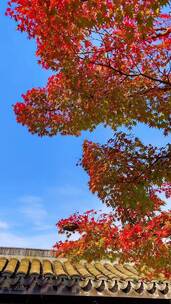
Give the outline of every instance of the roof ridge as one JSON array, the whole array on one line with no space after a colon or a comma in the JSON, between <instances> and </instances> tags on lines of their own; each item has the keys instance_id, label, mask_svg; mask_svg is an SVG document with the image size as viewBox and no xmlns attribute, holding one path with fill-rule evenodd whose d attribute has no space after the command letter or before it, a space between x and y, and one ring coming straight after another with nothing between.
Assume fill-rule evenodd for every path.
<instances>
[{"instance_id":1,"label":"roof ridge","mask_svg":"<svg viewBox=\"0 0 171 304\"><path fill-rule=\"evenodd\" d=\"M40 249L28 248L10 247L0 247L0 256L5 255L3 256L8 255L8 256L13 255L22 256L39 257L53 257L52 250L46 249Z\"/></svg>"}]
</instances>

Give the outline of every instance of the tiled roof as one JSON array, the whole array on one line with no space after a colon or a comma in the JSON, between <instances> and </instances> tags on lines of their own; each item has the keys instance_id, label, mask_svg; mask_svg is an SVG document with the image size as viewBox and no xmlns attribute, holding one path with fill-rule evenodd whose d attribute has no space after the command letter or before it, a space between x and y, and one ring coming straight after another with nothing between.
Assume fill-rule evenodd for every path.
<instances>
[{"instance_id":1,"label":"tiled roof","mask_svg":"<svg viewBox=\"0 0 171 304\"><path fill-rule=\"evenodd\" d=\"M171 299L171 281L168 281L161 277L160 279L154 279L150 281L145 280L143 272L140 274L132 265L124 264L126 265L115 264L105 261L90 263L83 261L79 263L71 263L67 260L63 259L56 259L52 256L50 251L46 250L18 249L12 248L0 248L0 294L7 293L43 294L60 295L100 296L115 297L159 298Z\"/></svg>"}]
</instances>

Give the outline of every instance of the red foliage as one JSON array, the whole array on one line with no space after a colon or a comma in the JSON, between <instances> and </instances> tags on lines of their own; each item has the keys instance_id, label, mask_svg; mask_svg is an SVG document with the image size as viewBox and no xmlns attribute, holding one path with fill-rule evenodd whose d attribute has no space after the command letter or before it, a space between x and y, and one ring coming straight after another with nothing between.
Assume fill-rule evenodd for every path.
<instances>
[{"instance_id":1,"label":"red foliage","mask_svg":"<svg viewBox=\"0 0 171 304\"><path fill-rule=\"evenodd\" d=\"M92 0L83 2L79 0L11 0L6 13L17 21L19 31L27 31L29 38L35 38L37 45L37 55L43 67L54 71L57 75L51 76L45 89L35 89L28 91L24 97L25 109L17 113L18 121L29 128L30 132L42 135L53 135L57 133L78 135L83 130L91 130L101 123L110 126L114 129L123 124L130 126L137 122L143 122L151 126L164 129L166 133L170 130L170 120L168 115L171 105L171 101L169 93L171 84L169 63L171 47L171 14L161 14L162 7L171 1L141 1L137 0L131 1L120 0L116 2L105 0Z\"/></svg>"},{"instance_id":2,"label":"red foliage","mask_svg":"<svg viewBox=\"0 0 171 304\"><path fill-rule=\"evenodd\" d=\"M99 260L104 258L112 261L116 259L122 262L134 262L137 267L141 270L145 265L144 272L145 270L144 276L155 275L155 277L163 275L169 279L171 276L170 253L171 247L171 211L161 213L151 218L147 216L142 217L140 222L133 224L119 225L115 219L113 213L97 215L97 212L91 210L82 215L78 214L75 214L64 220L60 220L57 224L59 233L66 233L66 226L72 223L77 224L77 228L73 231L78 233L76 240L68 240L64 242L59 242L54 245L56 256L61 257L65 256L73 260L85 259L89 261L93 260ZM68 239L73 233L68 231L67 235Z\"/></svg>"},{"instance_id":3,"label":"red foliage","mask_svg":"<svg viewBox=\"0 0 171 304\"><path fill-rule=\"evenodd\" d=\"M28 37L36 39L37 49L36 56L43 67L51 70L55 73L49 79L46 87L29 90L23 97L23 102L17 103L14 107L18 122L28 127L29 131L41 136L46 135L52 136L58 133L78 136L84 130L92 130L98 125L110 126L115 132L119 126L131 127L139 123L161 129L166 136L171 130L170 116L171 110L171 71L170 67L171 49L171 16L170 11L171 3L167 0L132 0L91 0L87 1L73 0L9 0L6 14L16 20L19 30L28 33ZM83 148L83 157L81 164L90 176L90 190L97 193L100 199L115 210L109 215L103 215L97 219L94 212L89 214L75 215L58 223L60 232L76 230L81 236L79 240L55 244L57 255L67 255L74 257L92 259L99 259L105 257L112 259L117 258L134 261L139 267L143 263L156 269L167 276L170 276L170 212L159 212L164 203L157 195L164 191L168 199L171 193L171 150L169 145L160 149L150 146L145 146L139 139L127 137L124 133L117 133L105 146L85 141ZM163 8L167 5L168 13L163 13ZM121 226L116 225L118 219Z\"/></svg>"},{"instance_id":4,"label":"red foliage","mask_svg":"<svg viewBox=\"0 0 171 304\"><path fill-rule=\"evenodd\" d=\"M100 145L86 141L83 147L83 153L82 166L87 172L90 178L89 186L91 191L97 193L99 198L106 204L115 208L119 218L124 222L128 220L131 221L139 221L144 214L149 215L160 208L164 203L156 194L156 191L154 185L159 187L158 192L165 191L167 198L170 194L171 183L166 183L160 188L164 180L165 181L171 181L171 154L170 145L166 148L158 148L151 145L146 146L137 138L132 138L121 132L115 134L115 137L108 142L107 145ZM130 211L134 208L134 212Z\"/></svg>"}]
</instances>

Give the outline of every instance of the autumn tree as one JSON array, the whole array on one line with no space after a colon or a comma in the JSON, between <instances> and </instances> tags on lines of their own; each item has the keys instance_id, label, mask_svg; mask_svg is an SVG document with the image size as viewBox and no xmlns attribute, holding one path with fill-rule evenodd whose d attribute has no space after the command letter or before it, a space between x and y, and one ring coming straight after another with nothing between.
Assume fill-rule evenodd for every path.
<instances>
[{"instance_id":1,"label":"autumn tree","mask_svg":"<svg viewBox=\"0 0 171 304\"><path fill-rule=\"evenodd\" d=\"M171 274L170 256L171 216L170 211L160 211L165 202L158 197L162 191L168 199L171 195L171 148L169 144L161 148L143 144L139 138L118 131L118 127L125 127L131 132L133 126L139 123L162 130L164 136L169 135L171 128L171 1L165 0L127 0L10 0L6 13L16 21L18 30L27 32L29 38L35 39L37 46L36 56L43 68L53 71L53 75L48 80L46 87L32 89L22 96L23 100L15 104L14 109L18 122L28 127L30 133L36 133L41 136L53 136L58 134L79 136L83 130L93 131L100 124L111 127L115 135L104 145L87 141L83 144L83 156L80 162L89 175L89 188L108 206L113 208L112 214L98 216L92 212L82 215L76 214L58 223L59 232L71 234L76 231L80 233L80 238L75 241L68 241L56 244L57 255L91 259L107 257L111 259L117 258L121 260L133 261L139 265L143 263L168 276ZM150 252L154 258L149 257Z\"/></svg>"}]
</instances>

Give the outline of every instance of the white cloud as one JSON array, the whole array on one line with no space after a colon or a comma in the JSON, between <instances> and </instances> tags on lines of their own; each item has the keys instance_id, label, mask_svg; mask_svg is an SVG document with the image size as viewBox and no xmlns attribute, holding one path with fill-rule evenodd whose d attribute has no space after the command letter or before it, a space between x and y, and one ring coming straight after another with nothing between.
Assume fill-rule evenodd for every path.
<instances>
[{"instance_id":1,"label":"white cloud","mask_svg":"<svg viewBox=\"0 0 171 304\"><path fill-rule=\"evenodd\" d=\"M46 230L53 227L52 225L48 225L47 223L48 217L48 213L44 206L43 201L41 197L33 196L26 196L19 199L19 200L22 205L19 211L23 214L22 215L30 221L31 221L32 225L34 225L37 230Z\"/></svg>"},{"instance_id":2,"label":"white cloud","mask_svg":"<svg viewBox=\"0 0 171 304\"><path fill-rule=\"evenodd\" d=\"M9 228L9 224L8 223L4 221L0 221L0 231L3 230L7 230Z\"/></svg>"},{"instance_id":3,"label":"white cloud","mask_svg":"<svg viewBox=\"0 0 171 304\"><path fill-rule=\"evenodd\" d=\"M31 204L38 203L42 203L42 201L43 201L41 197L37 196L29 195L25 195L27 196L24 196L20 198L19 197L19 202L23 204Z\"/></svg>"},{"instance_id":4,"label":"white cloud","mask_svg":"<svg viewBox=\"0 0 171 304\"><path fill-rule=\"evenodd\" d=\"M63 187L56 187L49 189L48 193L43 198L39 196L29 195L24 196L18 199L18 215L22 220L19 224L22 224L21 229L15 231L15 227L17 224L17 220L15 225L10 226L4 221L0 221L0 246L15 247L51 249L54 244L60 239L64 240L66 238L63 236L58 236L57 231L55 227L54 222L51 222L51 216L53 219L53 214L49 214L48 210L45 202L53 201L57 198L63 197L64 199L58 208L63 211L63 217L67 216L75 211L80 210L78 211L83 212L88 209L102 209L104 212L107 211L105 206L100 203L96 196L92 196L86 189L77 187L73 187L72 185L67 185ZM32 228L29 232L25 227L29 225ZM68 205L68 197L73 201ZM26 234L23 233L27 230Z\"/></svg>"},{"instance_id":5,"label":"white cloud","mask_svg":"<svg viewBox=\"0 0 171 304\"><path fill-rule=\"evenodd\" d=\"M20 232L17 232L13 229L9 229L9 224L3 221L0 221L0 246L15 247L34 248L47 249L51 249L57 240L58 236L57 235L56 230L54 225L48 225L48 213L44 206L42 198L37 196L24 196L18 200L20 204L18 211L22 216L22 228ZM24 233L24 225L27 225L27 221L29 221L33 229L34 227L34 233L29 235ZM51 230L53 232L48 232L50 228L55 230ZM37 232L42 230L45 232Z\"/></svg>"},{"instance_id":6,"label":"white cloud","mask_svg":"<svg viewBox=\"0 0 171 304\"><path fill-rule=\"evenodd\" d=\"M55 233L43 234L39 234L32 236L27 236L19 235L14 233L6 232L0 232L0 246L9 247L18 247L29 248L48 249L52 249L53 246L57 240L57 234Z\"/></svg>"}]
</instances>

